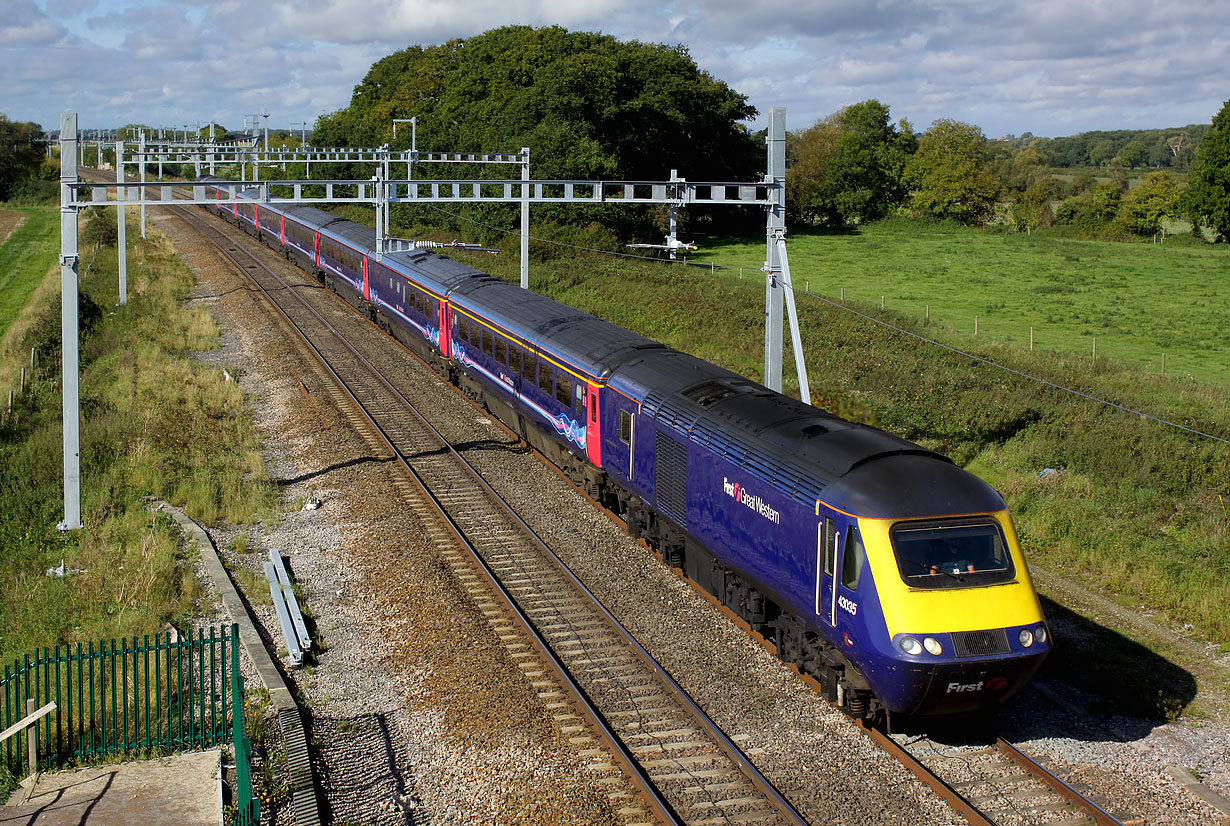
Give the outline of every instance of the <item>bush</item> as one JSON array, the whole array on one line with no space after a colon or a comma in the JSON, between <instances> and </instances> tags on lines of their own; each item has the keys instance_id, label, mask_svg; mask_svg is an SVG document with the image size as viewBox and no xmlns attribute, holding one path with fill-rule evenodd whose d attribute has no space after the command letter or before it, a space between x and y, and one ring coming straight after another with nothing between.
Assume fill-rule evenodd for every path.
<instances>
[{"instance_id":1,"label":"bush","mask_svg":"<svg viewBox=\"0 0 1230 826\"><path fill-rule=\"evenodd\" d=\"M80 238L82 243L93 247L115 247L118 239L118 227L114 210L103 207L90 207L85 212L87 219L80 231Z\"/></svg>"}]
</instances>

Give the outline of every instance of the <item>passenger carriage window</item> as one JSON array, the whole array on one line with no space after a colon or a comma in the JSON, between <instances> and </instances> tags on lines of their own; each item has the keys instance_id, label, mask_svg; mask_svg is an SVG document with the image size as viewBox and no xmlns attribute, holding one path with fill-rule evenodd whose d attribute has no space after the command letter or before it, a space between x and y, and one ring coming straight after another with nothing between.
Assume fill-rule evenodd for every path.
<instances>
[{"instance_id":1,"label":"passenger carriage window","mask_svg":"<svg viewBox=\"0 0 1230 826\"><path fill-rule=\"evenodd\" d=\"M549 397L554 389L553 377L554 371L552 366L544 360L539 363L539 375L538 384L541 391Z\"/></svg>"},{"instance_id":2,"label":"passenger carriage window","mask_svg":"<svg viewBox=\"0 0 1230 826\"><path fill-rule=\"evenodd\" d=\"M631 428L632 416L630 412L626 410L619 410L619 419L618 438L625 444L631 445Z\"/></svg>"},{"instance_id":3,"label":"passenger carriage window","mask_svg":"<svg viewBox=\"0 0 1230 826\"><path fill-rule=\"evenodd\" d=\"M856 529L852 527L847 529L844 555L842 561L841 585L849 589L856 591L865 560L865 550L860 536Z\"/></svg>"},{"instance_id":4,"label":"passenger carriage window","mask_svg":"<svg viewBox=\"0 0 1230 826\"><path fill-rule=\"evenodd\" d=\"M536 354L530 350L526 350L523 359L524 362L522 375L525 383L531 386L535 384L537 379L538 361Z\"/></svg>"},{"instance_id":5,"label":"passenger carriage window","mask_svg":"<svg viewBox=\"0 0 1230 826\"><path fill-rule=\"evenodd\" d=\"M482 341L482 352L489 356L494 356L492 333L490 329L484 326L481 331Z\"/></svg>"},{"instance_id":6,"label":"passenger carriage window","mask_svg":"<svg viewBox=\"0 0 1230 826\"><path fill-rule=\"evenodd\" d=\"M511 372L518 376L522 375L522 349L513 345L509 345L509 365Z\"/></svg>"},{"instance_id":7,"label":"passenger carriage window","mask_svg":"<svg viewBox=\"0 0 1230 826\"><path fill-rule=\"evenodd\" d=\"M831 577L834 573L835 565L837 530L835 520L827 516L825 520L823 566L823 572Z\"/></svg>"},{"instance_id":8,"label":"passenger carriage window","mask_svg":"<svg viewBox=\"0 0 1230 826\"><path fill-rule=\"evenodd\" d=\"M494 357L497 363L504 365L507 360L507 347L505 339L501 336L497 334L494 338Z\"/></svg>"},{"instance_id":9,"label":"passenger carriage window","mask_svg":"<svg viewBox=\"0 0 1230 826\"><path fill-rule=\"evenodd\" d=\"M556 377L556 385L555 392L557 401L566 408L572 408L572 384L570 380L563 371L559 371Z\"/></svg>"}]
</instances>

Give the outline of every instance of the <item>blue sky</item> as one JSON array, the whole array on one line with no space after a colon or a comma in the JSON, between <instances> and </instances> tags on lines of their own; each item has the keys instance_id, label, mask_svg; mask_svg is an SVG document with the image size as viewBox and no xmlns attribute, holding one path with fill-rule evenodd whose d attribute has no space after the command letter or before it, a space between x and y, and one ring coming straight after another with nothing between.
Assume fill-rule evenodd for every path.
<instances>
[{"instance_id":1,"label":"blue sky","mask_svg":"<svg viewBox=\"0 0 1230 826\"><path fill-rule=\"evenodd\" d=\"M976 123L990 137L1024 132L1055 137L1093 129L1166 127L1208 122L1230 95L1230 17L1222 0L1014 0L676 0L144 0L0 0L0 114L54 128L62 111L77 111L83 128L142 123L175 127L211 119L237 129L248 114L269 110L271 127L285 127L343 107L373 61L408 45L437 43L507 24L558 25L644 41L685 45L700 66L748 97L762 115L749 126L762 127L769 107L785 106L788 128L800 129L844 106L874 96L921 130L940 117Z\"/></svg>"}]
</instances>

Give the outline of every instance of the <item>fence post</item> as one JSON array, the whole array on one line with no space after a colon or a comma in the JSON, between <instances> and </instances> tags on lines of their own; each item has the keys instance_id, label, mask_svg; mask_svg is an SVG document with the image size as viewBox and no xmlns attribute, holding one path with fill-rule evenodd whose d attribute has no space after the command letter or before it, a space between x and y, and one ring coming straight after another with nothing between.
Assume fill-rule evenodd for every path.
<instances>
[{"instance_id":1,"label":"fence post","mask_svg":"<svg viewBox=\"0 0 1230 826\"><path fill-rule=\"evenodd\" d=\"M34 775L37 771L37 721L33 721L28 727L26 731L27 747L28 769L30 775ZM26 699L26 715L32 715L37 709L37 703L36 699L31 697Z\"/></svg>"}]
</instances>

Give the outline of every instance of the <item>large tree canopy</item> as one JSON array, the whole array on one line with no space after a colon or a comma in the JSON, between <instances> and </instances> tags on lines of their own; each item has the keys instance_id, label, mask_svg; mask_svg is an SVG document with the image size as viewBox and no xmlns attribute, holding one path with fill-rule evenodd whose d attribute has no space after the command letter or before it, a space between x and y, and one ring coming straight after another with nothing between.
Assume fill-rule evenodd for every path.
<instances>
[{"instance_id":1,"label":"large tree canopy","mask_svg":"<svg viewBox=\"0 0 1230 826\"><path fill-rule=\"evenodd\" d=\"M763 167L762 153L741 123L757 114L745 97L697 67L685 48L621 41L607 35L514 25L438 46L413 46L377 61L354 91L350 107L320 118L313 133L318 145L377 145L392 142L393 120L418 117L418 146L421 151L507 152L530 146L534 177L665 179L672 168L691 180L749 180ZM397 134L396 148L409 148L411 132L404 124Z\"/></svg>"},{"instance_id":2,"label":"large tree canopy","mask_svg":"<svg viewBox=\"0 0 1230 826\"><path fill-rule=\"evenodd\" d=\"M1213 227L1219 241L1230 241L1230 100L1227 100L1212 122L1212 128L1206 132L1197 147L1188 179L1186 194L1185 212L1195 225L1207 224Z\"/></svg>"},{"instance_id":3,"label":"large tree canopy","mask_svg":"<svg viewBox=\"0 0 1230 826\"><path fill-rule=\"evenodd\" d=\"M986 150L986 138L978 127L958 121L942 119L937 121L920 137L918 150L906 167L905 179L913 188L912 203L917 213L938 218L951 218L966 223L979 223L989 214L999 190L999 182L986 170L983 160Z\"/></svg>"},{"instance_id":4,"label":"large tree canopy","mask_svg":"<svg viewBox=\"0 0 1230 826\"><path fill-rule=\"evenodd\" d=\"M829 224L854 224L883 217L889 210L903 202L906 193L901 174L918 143L908 122L902 120L899 131L890 121L889 107L877 100L872 99L849 106L791 138L793 162L787 188L791 210L797 218Z\"/></svg>"}]
</instances>

